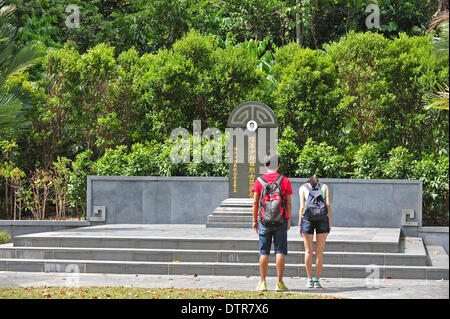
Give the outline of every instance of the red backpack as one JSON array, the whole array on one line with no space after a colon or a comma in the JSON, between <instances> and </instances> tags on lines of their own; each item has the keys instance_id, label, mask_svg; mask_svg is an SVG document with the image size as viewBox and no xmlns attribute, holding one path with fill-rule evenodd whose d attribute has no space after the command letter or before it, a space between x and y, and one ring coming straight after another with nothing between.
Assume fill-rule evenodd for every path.
<instances>
[{"instance_id":1,"label":"red backpack","mask_svg":"<svg viewBox=\"0 0 450 319\"><path fill-rule=\"evenodd\" d=\"M285 212L285 201L282 190L281 186L281 182L284 176L280 174L276 180L272 183L268 183L261 175L258 179L262 186L262 191L260 196L259 205L259 218L261 222L264 226L279 226L284 224L285 220L284 214Z\"/></svg>"}]
</instances>

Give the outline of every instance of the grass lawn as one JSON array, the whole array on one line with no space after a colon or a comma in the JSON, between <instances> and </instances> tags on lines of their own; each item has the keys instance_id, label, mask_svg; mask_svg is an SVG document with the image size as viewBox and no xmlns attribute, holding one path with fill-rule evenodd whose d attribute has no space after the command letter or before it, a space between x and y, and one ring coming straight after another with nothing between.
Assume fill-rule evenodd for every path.
<instances>
[{"instance_id":1,"label":"grass lawn","mask_svg":"<svg viewBox=\"0 0 450 319\"><path fill-rule=\"evenodd\" d=\"M262 292L238 290L189 289L161 288L110 287L81 287L77 288L69 287L24 287L0 288L0 299L341 299L336 297L285 292L281 293L272 291Z\"/></svg>"}]
</instances>

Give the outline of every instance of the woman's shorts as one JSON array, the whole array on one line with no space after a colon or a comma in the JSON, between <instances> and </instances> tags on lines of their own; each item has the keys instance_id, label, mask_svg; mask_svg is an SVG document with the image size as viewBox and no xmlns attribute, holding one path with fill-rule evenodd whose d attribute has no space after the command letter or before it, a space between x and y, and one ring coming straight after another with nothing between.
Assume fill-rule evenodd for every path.
<instances>
[{"instance_id":1,"label":"woman's shorts","mask_svg":"<svg viewBox=\"0 0 450 319\"><path fill-rule=\"evenodd\" d=\"M313 222L309 221L304 218L303 219L301 225L301 232L303 233L310 234L314 234L314 230L317 234L325 233L329 233L329 228L330 228L328 220L322 221Z\"/></svg>"}]
</instances>

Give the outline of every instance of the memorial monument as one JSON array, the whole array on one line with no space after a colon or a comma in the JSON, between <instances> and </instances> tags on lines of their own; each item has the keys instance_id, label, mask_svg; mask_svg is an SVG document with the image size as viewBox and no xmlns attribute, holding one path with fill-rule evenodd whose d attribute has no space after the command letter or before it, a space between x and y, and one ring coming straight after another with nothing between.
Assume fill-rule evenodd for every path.
<instances>
[{"instance_id":1,"label":"memorial monument","mask_svg":"<svg viewBox=\"0 0 450 319\"><path fill-rule=\"evenodd\" d=\"M229 187L228 196L208 217L206 227L252 227L252 202L253 194L251 190L256 179L261 175L265 173L263 159L265 154L269 151L276 151L277 147L277 119L272 109L263 103L254 101L250 101L241 104L235 107L228 118L227 127L227 131L229 135L229 161L230 165L228 183Z\"/></svg>"}]
</instances>

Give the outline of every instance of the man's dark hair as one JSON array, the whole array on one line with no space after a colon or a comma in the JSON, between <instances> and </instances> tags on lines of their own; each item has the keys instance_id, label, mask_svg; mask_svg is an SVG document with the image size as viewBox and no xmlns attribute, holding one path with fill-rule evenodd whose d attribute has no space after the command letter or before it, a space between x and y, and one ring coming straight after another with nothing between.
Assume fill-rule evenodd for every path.
<instances>
[{"instance_id":1,"label":"man's dark hair","mask_svg":"<svg viewBox=\"0 0 450 319\"><path fill-rule=\"evenodd\" d=\"M307 183L309 183L310 184L312 188L314 188L318 185L319 181L319 180L316 176L312 176L308 178Z\"/></svg>"},{"instance_id":2,"label":"man's dark hair","mask_svg":"<svg viewBox=\"0 0 450 319\"><path fill-rule=\"evenodd\" d=\"M266 154L264 160L264 165L268 167L266 168L273 169L277 169L279 164L280 164L281 159L279 155L277 153L273 152L270 152Z\"/></svg>"}]
</instances>

